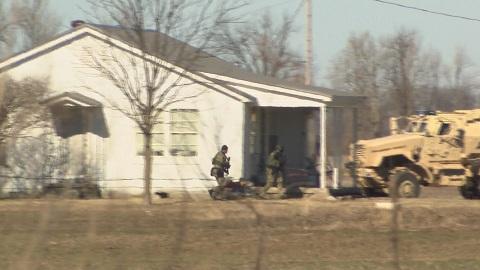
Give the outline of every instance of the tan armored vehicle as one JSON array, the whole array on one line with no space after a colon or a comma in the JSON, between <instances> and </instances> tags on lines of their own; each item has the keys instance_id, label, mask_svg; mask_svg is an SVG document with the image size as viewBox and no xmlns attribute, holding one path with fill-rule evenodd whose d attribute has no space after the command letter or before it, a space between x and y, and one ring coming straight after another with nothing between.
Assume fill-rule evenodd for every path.
<instances>
[{"instance_id":1,"label":"tan armored vehicle","mask_svg":"<svg viewBox=\"0 0 480 270\"><path fill-rule=\"evenodd\" d=\"M352 145L351 161L347 165L366 196L380 191L390 194L394 191L400 197L419 197L421 185L458 186L461 193L465 198L477 198L480 194L477 181L478 166L480 158L480 109L476 110L460 110L452 112L431 112L412 116L405 118L391 119L390 136L368 140L361 140ZM402 129L398 123L403 120L404 124Z\"/></svg>"}]
</instances>

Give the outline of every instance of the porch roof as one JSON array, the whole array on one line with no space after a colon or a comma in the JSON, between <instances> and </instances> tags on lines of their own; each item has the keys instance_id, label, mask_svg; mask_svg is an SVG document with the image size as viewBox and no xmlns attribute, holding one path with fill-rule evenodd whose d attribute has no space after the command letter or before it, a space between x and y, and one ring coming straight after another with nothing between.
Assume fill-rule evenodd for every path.
<instances>
[{"instance_id":1,"label":"porch roof","mask_svg":"<svg viewBox=\"0 0 480 270\"><path fill-rule=\"evenodd\" d=\"M328 97L312 93L306 93L278 87L274 87L267 85L247 83L229 82L221 80L213 80L217 83L230 90L247 98L252 105L262 107L320 107L324 106L329 107L336 107L353 108L362 106L366 97L362 96L336 96Z\"/></svg>"},{"instance_id":2,"label":"porch roof","mask_svg":"<svg viewBox=\"0 0 480 270\"><path fill-rule=\"evenodd\" d=\"M63 93L49 97L42 102L48 106L55 106L76 107L103 107L102 103L94 99L81 94L76 92L63 92Z\"/></svg>"},{"instance_id":3,"label":"porch roof","mask_svg":"<svg viewBox=\"0 0 480 270\"><path fill-rule=\"evenodd\" d=\"M284 91L262 87L248 85L228 84L223 83L223 86L244 96L250 101L249 103L255 106L264 107L319 107L331 99L319 96L309 96L309 97L299 94L298 92Z\"/></svg>"}]
</instances>

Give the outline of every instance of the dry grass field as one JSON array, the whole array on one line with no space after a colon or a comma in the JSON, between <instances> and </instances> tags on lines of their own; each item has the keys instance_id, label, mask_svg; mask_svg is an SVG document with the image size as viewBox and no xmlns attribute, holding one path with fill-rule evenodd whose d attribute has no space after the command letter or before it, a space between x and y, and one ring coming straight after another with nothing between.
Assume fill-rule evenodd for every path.
<instances>
[{"instance_id":1,"label":"dry grass field","mask_svg":"<svg viewBox=\"0 0 480 270\"><path fill-rule=\"evenodd\" d=\"M0 200L0 269L203 269L333 269L393 269L389 211L375 207L377 202L388 201L388 198L377 198L336 201L316 200L312 197L287 200L261 200L213 201L203 194L178 193L165 200L157 199L152 207L144 207L139 199L125 200ZM480 269L480 257L478 233L480 226L480 201L466 201L447 189L429 189L421 199L401 200L399 243L400 269Z\"/></svg>"}]
</instances>

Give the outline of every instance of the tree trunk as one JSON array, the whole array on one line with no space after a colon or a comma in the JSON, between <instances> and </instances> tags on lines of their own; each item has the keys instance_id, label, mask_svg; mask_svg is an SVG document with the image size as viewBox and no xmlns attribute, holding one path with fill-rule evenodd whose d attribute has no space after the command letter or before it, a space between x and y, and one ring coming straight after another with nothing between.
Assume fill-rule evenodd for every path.
<instances>
[{"instance_id":1,"label":"tree trunk","mask_svg":"<svg viewBox=\"0 0 480 270\"><path fill-rule=\"evenodd\" d=\"M146 205L151 205L152 203L151 192L151 187L152 167L152 153L151 149L152 139L152 135L150 134L144 134L144 200Z\"/></svg>"}]
</instances>

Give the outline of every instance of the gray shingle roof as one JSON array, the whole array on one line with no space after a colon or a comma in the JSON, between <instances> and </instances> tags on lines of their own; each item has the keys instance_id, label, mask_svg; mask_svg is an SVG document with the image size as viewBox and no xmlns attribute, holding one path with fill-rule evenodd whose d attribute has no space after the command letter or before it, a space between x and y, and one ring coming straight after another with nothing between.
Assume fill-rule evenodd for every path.
<instances>
[{"instance_id":1,"label":"gray shingle roof","mask_svg":"<svg viewBox=\"0 0 480 270\"><path fill-rule=\"evenodd\" d=\"M322 87L311 86L295 83L280 79L266 76L254 73L212 55L204 52L185 43L158 32L148 30L144 32L144 37L146 42L141 42L147 45L146 52L166 61L184 68L188 65L188 70L219 75L241 80L296 90L309 93L317 94L333 98L338 97L358 99L363 97L348 92L330 89ZM136 37L123 28L103 25L86 24L81 27L91 27L113 38L118 39L134 47L141 43L135 41ZM161 40L161 49L155 47L155 40ZM179 61L177 55L181 55ZM193 59L195 61L188 61Z\"/></svg>"},{"instance_id":2,"label":"gray shingle roof","mask_svg":"<svg viewBox=\"0 0 480 270\"><path fill-rule=\"evenodd\" d=\"M332 104L336 103L340 105L344 104L350 106L357 104L364 100L364 96L354 94L344 91L335 90L323 87L311 86L295 83L280 79L257 74L242 68L191 46L183 42L158 32L146 30L144 33L146 47L144 52L164 60L170 63L184 68L188 66L188 70L193 72L208 73L229 77L235 79L273 86L285 88L307 93L316 94L332 98ZM133 35L123 28L113 26L84 23L76 28L67 30L63 33L56 36L53 40L73 32L84 27L88 27L104 34L112 38L117 39L130 45L138 48L141 43L135 41L135 35ZM159 48L154 46L156 40L160 40L163 47ZM18 63L2 68L0 72L2 72L18 64ZM21 52L3 59L5 61L25 52ZM180 53L182 57L177 57ZM215 80L219 83L221 81Z\"/></svg>"}]
</instances>

